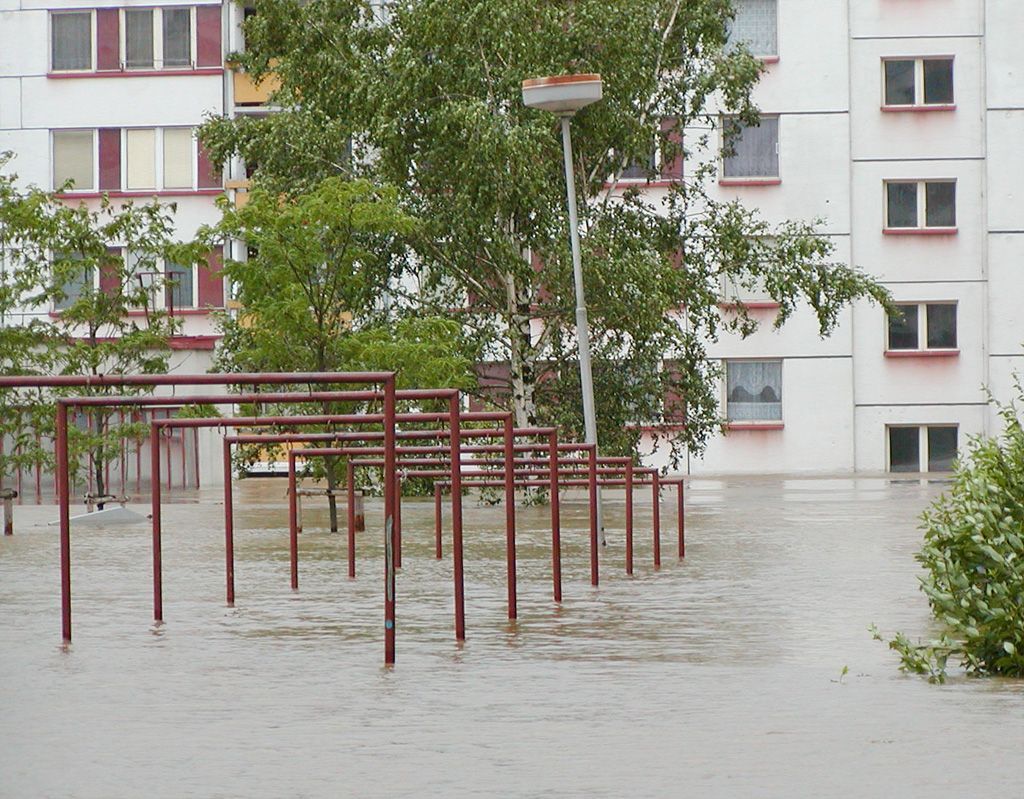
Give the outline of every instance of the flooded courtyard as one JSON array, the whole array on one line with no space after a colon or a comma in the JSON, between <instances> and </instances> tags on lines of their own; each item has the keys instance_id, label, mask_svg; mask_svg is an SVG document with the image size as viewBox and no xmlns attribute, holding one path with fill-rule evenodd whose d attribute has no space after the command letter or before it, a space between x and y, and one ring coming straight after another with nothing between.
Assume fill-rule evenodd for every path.
<instances>
[{"instance_id":1,"label":"flooded courtyard","mask_svg":"<svg viewBox=\"0 0 1024 799\"><path fill-rule=\"evenodd\" d=\"M585 498L565 499L562 517L564 603L551 601L549 512L543 507L519 509L519 620L505 619L504 509L466 500L466 643L454 641L450 546L446 535L444 561L434 560L433 500L408 500L403 506L403 566L398 577L397 666L383 668L382 543L379 502L367 501L367 532L359 535L357 579L346 577L345 536L326 532L326 508L308 503L300 545L301 591L289 590L285 484L271 479L243 481L235 494L236 607L225 608L222 509L218 491L210 489L164 507L164 626L152 626L149 533L146 524L73 530L74 644L61 649L56 508L18 507L16 536L0 540L0 797L670 797L930 797L938 794L1024 796L1024 682L953 676L945 687L899 673L897 657L868 633L869 624L919 637L932 633L927 602L917 589L918 514L945 485L878 478L792 479L692 480L687 495L687 559L675 559L675 495L667 491L662 508L663 567L652 569L649 492L636 493L636 574L625 576L622 492L606 493L609 545L601 551L601 587L590 587Z\"/></svg>"}]
</instances>

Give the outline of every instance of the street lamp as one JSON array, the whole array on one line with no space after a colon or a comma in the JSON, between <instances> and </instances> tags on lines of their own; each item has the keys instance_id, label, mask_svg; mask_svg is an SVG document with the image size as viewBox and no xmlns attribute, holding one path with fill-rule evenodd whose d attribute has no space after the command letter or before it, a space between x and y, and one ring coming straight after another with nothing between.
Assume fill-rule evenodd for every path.
<instances>
[{"instance_id":1,"label":"street lamp","mask_svg":"<svg viewBox=\"0 0 1024 799\"><path fill-rule=\"evenodd\" d=\"M569 121L576 112L602 98L602 80L599 74L587 73L527 79L522 82L522 95L525 106L551 112L560 117L562 138L576 304L575 309L585 429L586 444L597 445L597 434L587 312L584 292L578 231L578 218ZM605 544L602 505L598 492L597 518L602 544Z\"/></svg>"}]
</instances>

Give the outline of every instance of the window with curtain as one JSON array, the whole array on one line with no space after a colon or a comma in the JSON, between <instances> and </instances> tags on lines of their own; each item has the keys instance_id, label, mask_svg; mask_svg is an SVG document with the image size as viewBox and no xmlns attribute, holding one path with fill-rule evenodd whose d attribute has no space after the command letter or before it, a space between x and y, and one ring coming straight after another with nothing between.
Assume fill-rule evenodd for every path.
<instances>
[{"instance_id":1,"label":"window with curtain","mask_svg":"<svg viewBox=\"0 0 1024 799\"><path fill-rule=\"evenodd\" d=\"M156 132L154 128L147 129L129 129L125 131L126 143L126 178L125 185L127 190L145 190L157 188L155 148Z\"/></svg>"},{"instance_id":2,"label":"window with curtain","mask_svg":"<svg viewBox=\"0 0 1024 799\"><path fill-rule=\"evenodd\" d=\"M724 144L723 167L723 177L734 178L779 177L778 139L779 127L779 118L775 116L762 116L757 126L747 126L732 118L724 118L723 123Z\"/></svg>"},{"instance_id":3,"label":"window with curtain","mask_svg":"<svg viewBox=\"0 0 1024 799\"><path fill-rule=\"evenodd\" d=\"M168 189L192 189L194 184L193 156L194 146L191 128L166 128L162 130L163 138L163 188Z\"/></svg>"},{"instance_id":4,"label":"window with curtain","mask_svg":"<svg viewBox=\"0 0 1024 799\"><path fill-rule=\"evenodd\" d=\"M752 54L760 56L771 56L777 54L777 0L733 0L733 7L735 11L735 17L728 25L728 47L734 47L740 43L744 43Z\"/></svg>"},{"instance_id":5,"label":"window with curtain","mask_svg":"<svg viewBox=\"0 0 1024 799\"><path fill-rule=\"evenodd\" d=\"M52 135L53 151L53 185L56 190L68 179L73 181L72 191L90 191L95 189L94 170L94 132L90 130L74 130L70 131L54 131Z\"/></svg>"},{"instance_id":6,"label":"window with curtain","mask_svg":"<svg viewBox=\"0 0 1024 799\"><path fill-rule=\"evenodd\" d=\"M128 9L124 11L125 33L125 64L127 68L152 68L154 64L154 11L150 9L139 10L135 9Z\"/></svg>"},{"instance_id":7,"label":"window with curtain","mask_svg":"<svg viewBox=\"0 0 1024 799\"><path fill-rule=\"evenodd\" d=\"M726 416L729 421L782 421L782 363L779 359L769 361L726 361L727 401Z\"/></svg>"},{"instance_id":8,"label":"window with curtain","mask_svg":"<svg viewBox=\"0 0 1024 799\"><path fill-rule=\"evenodd\" d=\"M51 67L54 71L77 70L88 70L92 68L92 12L75 12L73 13L55 13L51 15Z\"/></svg>"},{"instance_id":9,"label":"window with curtain","mask_svg":"<svg viewBox=\"0 0 1024 799\"><path fill-rule=\"evenodd\" d=\"M191 43L192 39L191 30L192 25L191 18L192 12L190 8L170 8L162 10L162 29L163 67L186 67L192 65Z\"/></svg>"},{"instance_id":10,"label":"window with curtain","mask_svg":"<svg viewBox=\"0 0 1024 799\"><path fill-rule=\"evenodd\" d=\"M194 308L193 293L193 281L192 268L169 263L165 267L165 300L168 307L173 309Z\"/></svg>"}]
</instances>

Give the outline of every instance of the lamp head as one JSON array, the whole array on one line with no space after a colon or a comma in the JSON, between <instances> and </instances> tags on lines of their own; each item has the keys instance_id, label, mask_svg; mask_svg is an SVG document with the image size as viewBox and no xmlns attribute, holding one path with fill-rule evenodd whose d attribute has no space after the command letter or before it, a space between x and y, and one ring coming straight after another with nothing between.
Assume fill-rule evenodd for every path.
<instances>
[{"instance_id":1,"label":"lamp head","mask_svg":"<svg viewBox=\"0 0 1024 799\"><path fill-rule=\"evenodd\" d=\"M583 74L552 76L523 80L522 85L523 102L528 107L549 111L561 116L570 116L580 109L602 99L602 81L599 74L585 73Z\"/></svg>"}]
</instances>

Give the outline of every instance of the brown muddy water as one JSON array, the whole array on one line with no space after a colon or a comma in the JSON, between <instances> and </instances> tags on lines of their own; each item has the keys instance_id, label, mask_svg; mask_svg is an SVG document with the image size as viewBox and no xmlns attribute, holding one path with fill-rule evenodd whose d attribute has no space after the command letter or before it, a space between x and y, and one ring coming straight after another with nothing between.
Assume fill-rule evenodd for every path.
<instances>
[{"instance_id":1,"label":"brown muddy water","mask_svg":"<svg viewBox=\"0 0 1024 799\"><path fill-rule=\"evenodd\" d=\"M383 669L382 554L378 504L367 503L368 532L359 538L359 578L344 576L344 537L324 532L324 509L307 509L301 545L301 592L289 591L284 483L268 479L245 481L236 493L237 607L228 610L223 601L222 507L213 489L164 508L165 626L152 627L148 530L142 525L73 532L74 645L61 651L57 538L52 507L18 507L16 536L0 541L0 797L841 797L1024 796L1024 681L952 679L943 687L898 672L895 656L866 632L870 623L916 636L930 633L928 608L916 585L917 514L944 486L913 481L842 479L694 480L690 486L687 560L673 558L674 496L664 501L664 567L651 569L648 494L638 493L637 572L631 579L623 574L622 497L607 496L610 544L602 553L602 586L588 586L586 503L574 500L563 512L565 602L558 608L550 599L547 510L533 507L519 512L519 622L505 620L503 511L467 501L467 643L454 642L450 561L433 560L433 501L411 501L404 507L404 566L398 577L398 664Z\"/></svg>"}]
</instances>

